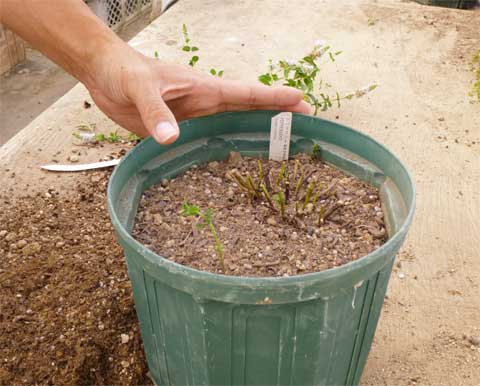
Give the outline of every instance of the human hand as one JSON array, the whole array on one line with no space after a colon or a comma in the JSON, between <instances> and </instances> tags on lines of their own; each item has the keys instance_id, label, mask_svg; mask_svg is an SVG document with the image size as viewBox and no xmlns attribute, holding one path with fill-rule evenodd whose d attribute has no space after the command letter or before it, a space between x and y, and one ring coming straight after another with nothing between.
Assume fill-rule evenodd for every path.
<instances>
[{"instance_id":1,"label":"human hand","mask_svg":"<svg viewBox=\"0 0 480 386\"><path fill-rule=\"evenodd\" d=\"M146 57L130 48L121 47L118 51L113 50L109 58L101 58L90 81L85 83L94 101L103 112L118 124L142 137L152 135L157 142L167 144L174 142L180 136L177 121L227 111L254 110L263 109L289 111L310 114L312 109L303 99L303 92L289 87L270 87L257 83L247 83L222 79L201 73L188 66L166 63L159 60Z\"/></svg>"}]
</instances>

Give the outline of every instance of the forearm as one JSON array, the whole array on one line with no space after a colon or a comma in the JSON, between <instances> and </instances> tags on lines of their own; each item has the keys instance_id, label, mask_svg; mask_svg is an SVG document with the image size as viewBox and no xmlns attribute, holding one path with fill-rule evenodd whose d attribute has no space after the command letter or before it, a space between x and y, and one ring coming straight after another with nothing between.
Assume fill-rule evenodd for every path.
<instances>
[{"instance_id":1,"label":"forearm","mask_svg":"<svg viewBox=\"0 0 480 386\"><path fill-rule=\"evenodd\" d=\"M190 66L171 64L142 55L122 41L100 20L90 10L82 0L0 0L0 21L77 78L84 83L97 107L118 124L141 136L152 135L160 144L170 144L180 135L177 119L181 120L226 111L257 109L273 109L309 113L310 109L304 100L302 91L287 87L269 87L257 83L249 84L225 80L195 71Z\"/></svg>"},{"instance_id":2,"label":"forearm","mask_svg":"<svg viewBox=\"0 0 480 386\"><path fill-rule=\"evenodd\" d=\"M82 82L86 84L92 83L98 62L112 51L125 49L126 44L122 41L98 18L92 13L87 5L81 0L63 0L59 1L45 0L1 0L0 11L0 22L26 40L30 45L43 53Z\"/></svg>"}]
</instances>

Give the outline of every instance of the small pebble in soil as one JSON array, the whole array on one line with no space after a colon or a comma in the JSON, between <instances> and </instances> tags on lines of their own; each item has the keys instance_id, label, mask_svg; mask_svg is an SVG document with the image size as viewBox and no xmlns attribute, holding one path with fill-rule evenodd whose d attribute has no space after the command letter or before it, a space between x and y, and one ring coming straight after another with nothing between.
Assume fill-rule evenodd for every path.
<instances>
[{"instance_id":1,"label":"small pebble in soil","mask_svg":"<svg viewBox=\"0 0 480 386\"><path fill-rule=\"evenodd\" d=\"M162 224L163 223L163 219L161 215L157 213L153 215L153 222L158 225Z\"/></svg>"},{"instance_id":2,"label":"small pebble in soil","mask_svg":"<svg viewBox=\"0 0 480 386\"><path fill-rule=\"evenodd\" d=\"M128 343L129 339L129 335L127 334L121 334L121 343L124 344Z\"/></svg>"},{"instance_id":3,"label":"small pebble in soil","mask_svg":"<svg viewBox=\"0 0 480 386\"><path fill-rule=\"evenodd\" d=\"M22 250L23 255L27 256L31 256L41 251L42 247L40 243L38 242L34 242L27 244Z\"/></svg>"},{"instance_id":4,"label":"small pebble in soil","mask_svg":"<svg viewBox=\"0 0 480 386\"><path fill-rule=\"evenodd\" d=\"M23 239L17 242L17 248L21 249L25 247L27 245L27 241Z\"/></svg>"},{"instance_id":5,"label":"small pebble in soil","mask_svg":"<svg viewBox=\"0 0 480 386\"><path fill-rule=\"evenodd\" d=\"M73 163L75 163L79 161L79 156L75 154L73 154L69 156L68 160Z\"/></svg>"},{"instance_id":6,"label":"small pebble in soil","mask_svg":"<svg viewBox=\"0 0 480 386\"><path fill-rule=\"evenodd\" d=\"M0 239L2 239L6 236L8 232L5 230L1 230L0 233Z\"/></svg>"},{"instance_id":7,"label":"small pebble in soil","mask_svg":"<svg viewBox=\"0 0 480 386\"><path fill-rule=\"evenodd\" d=\"M398 278L403 279L406 277L405 273L401 272L399 273L398 274Z\"/></svg>"},{"instance_id":8,"label":"small pebble in soil","mask_svg":"<svg viewBox=\"0 0 480 386\"><path fill-rule=\"evenodd\" d=\"M17 236L16 233L12 232L11 232L6 235L5 240L8 242L14 241L15 240Z\"/></svg>"},{"instance_id":9,"label":"small pebble in soil","mask_svg":"<svg viewBox=\"0 0 480 386\"><path fill-rule=\"evenodd\" d=\"M274 217L268 217L267 220L267 224L271 225L274 226L272 225L277 225L277 222Z\"/></svg>"},{"instance_id":10,"label":"small pebble in soil","mask_svg":"<svg viewBox=\"0 0 480 386\"><path fill-rule=\"evenodd\" d=\"M476 347L480 347L480 336L470 336L468 339L471 344Z\"/></svg>"}]
</instances>

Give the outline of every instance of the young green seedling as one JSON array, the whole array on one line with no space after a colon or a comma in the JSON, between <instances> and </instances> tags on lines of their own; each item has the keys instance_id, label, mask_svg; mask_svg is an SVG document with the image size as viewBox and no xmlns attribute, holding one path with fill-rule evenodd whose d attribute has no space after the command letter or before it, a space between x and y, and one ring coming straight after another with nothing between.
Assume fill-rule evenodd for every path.
<instances>
[{"instance_id":1,"label":"young green seedling","mask_svg":"<svg viewBox=\"0 0 480 386\"><path fill-rule=\"evenodd\" d=\"M193 216L202 218L202 222L196 225L200 229L206 226L208 227L214 238L215 242L214 248L219 259L220 265L223 272L225 272L225 267L223 253L224 247L220 240L219 236L215 227L212 219L213 215L213 211L210 207L206 211L202 211L197 205L191 205L187 203L189 202L184 202L181 214L184 216L189 217Z\"/></svg>"},{"instance_id":2,"label":"young green seedling","mask_svg":"<svg viewBox=\"0 0 480 386\"><path fill-rule=\"evenodd\" d=\"M129 133L128 137L127 138L129 142L134 142L136 143L141 141L142 139L142 138L134 133Z\"/></svg>"},{"instance_id":3,"label":"young green seedling","mask_svg":"<svg viewBox=\"0 0 480 386\"><path fill-rule=\"evenodd\" d=\"M278 176L276 182L277 186L281 186L280 185L285 176L286 166L286 164L282 162Z\"/></svg>"},{"instance_id":4,"label":"young green seedling","mask_svg":"<svg viewBox=\"0 0 480 386\"><path fill-rule=\"evenodd\" d=\"M310 198L313 191L315 185L312 181L307 187L305 195L304 202L302 208L302 210L305 210L306 207L310 201Z\"/></svg>"},{"instance_id":5,"label":"young green seedling","mask_svg":"<svg viewBox=\"0 0 480 386\"><path fill-rule=\"evenodd\" d=\"M304 180L305 175L303 169L302 172L299 178L298 178L294 194L295 198L297 197Z\"/></svg>"},{"instance_id":6,"label":"young green seedling","mask_svg":"<svg viewBox=\"0 0 480 386\"><path fill-rule=\"evenodd\" d=\"M116 143L121 141L122 139L123 138L119 135L117 130L114 132L110 132L105 138L106 141L110 143Z\"/></svg>"},{"instance_id":7,"label":"young green seedling","mask_svg":"<svg viewBox=\"0 0 480 386\"><path fill-rule=\"evenodd\" d=\"M318 144L314 144L311 151L311 156L312 160L317 160L318 162L321 158L321 149L319 145Z\"/></svg>"},{"instance_id":8,"label":"young green seedling","mask_svg":"<svg viewBox=\"0 0 480 386\"><path fill-rule=\"evenodd\" d=\"M283 192L279 192L273 196L273 199L277 202L278 202L280 208L280 212L283 219L284 218L286 217L285 204L285 198Z\"/></svg>"}]
</instances>

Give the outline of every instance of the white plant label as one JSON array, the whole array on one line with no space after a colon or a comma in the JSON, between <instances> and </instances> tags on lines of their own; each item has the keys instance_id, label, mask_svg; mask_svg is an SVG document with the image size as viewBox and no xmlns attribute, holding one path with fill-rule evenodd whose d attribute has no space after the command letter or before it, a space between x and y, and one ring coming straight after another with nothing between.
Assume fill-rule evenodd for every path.
<instances>
[{"instance_id":1,"label":"white plant label","mask_svg":"<svg viewBox=\"0 0 480 386\"><path fill-rule=\"evenodd\" d=\"M291 112L284 112L272 117L271 123L270 142L269 153L269 160L281 161L288 160L289 156L289 151L291 134L292 114Z\"/></svg>"}]
</instances>

